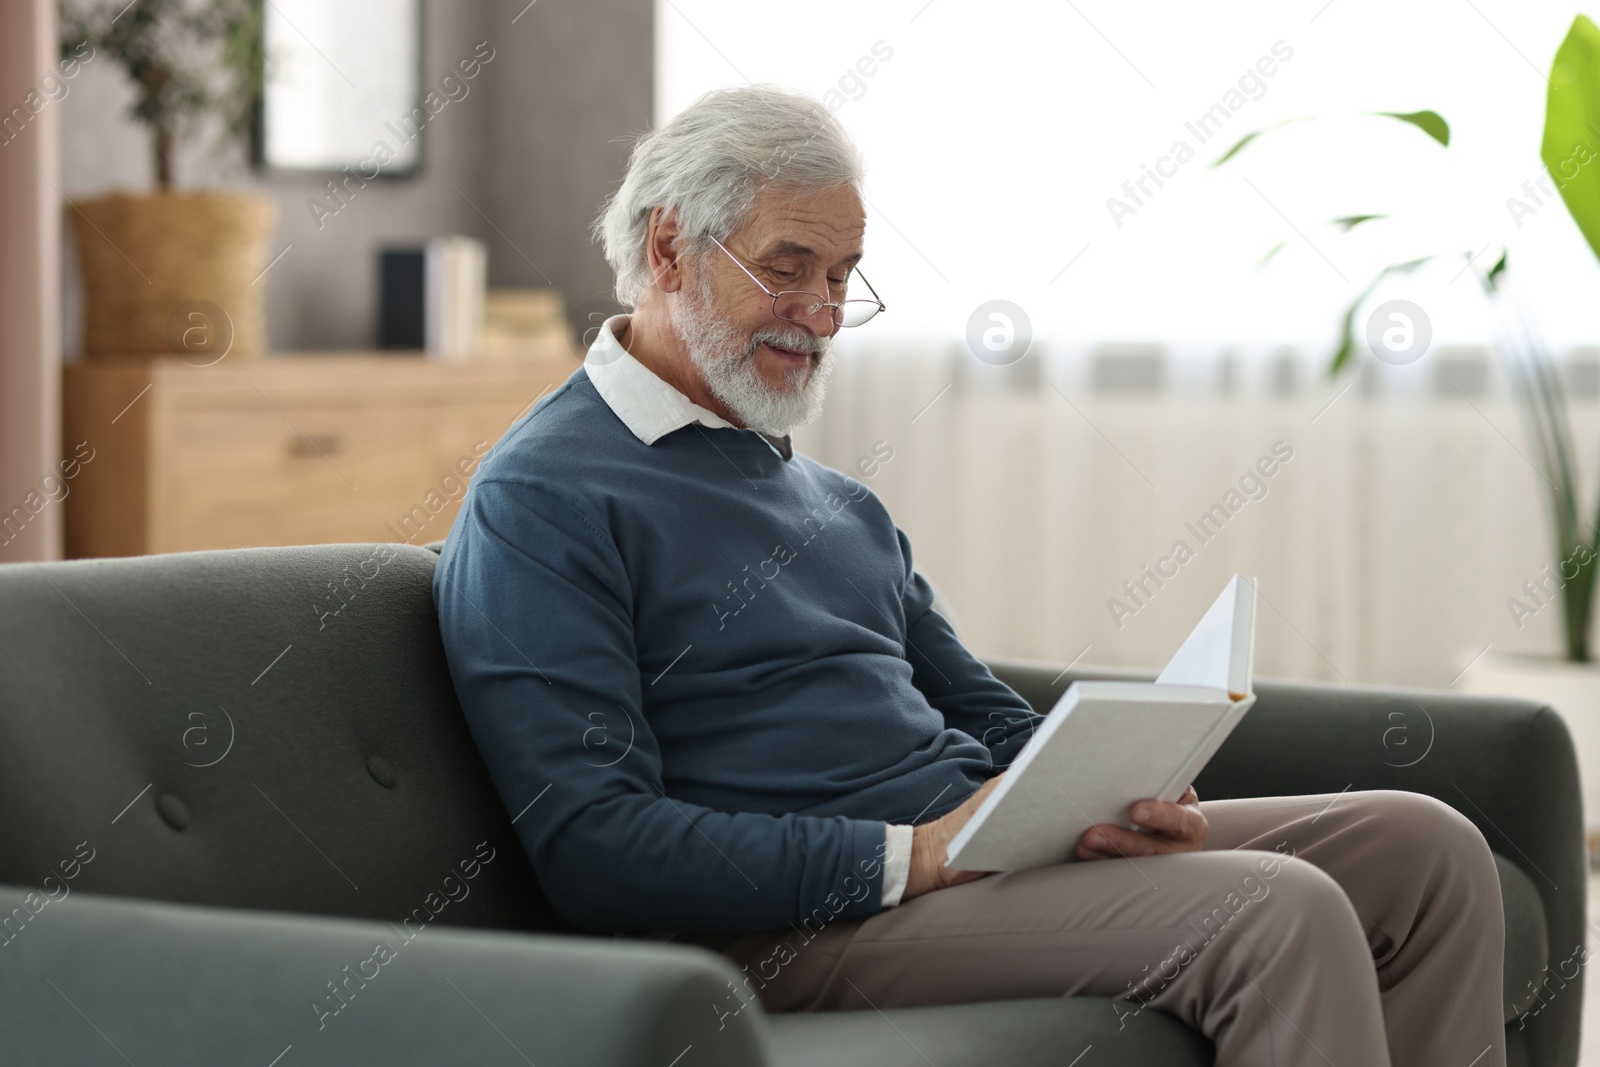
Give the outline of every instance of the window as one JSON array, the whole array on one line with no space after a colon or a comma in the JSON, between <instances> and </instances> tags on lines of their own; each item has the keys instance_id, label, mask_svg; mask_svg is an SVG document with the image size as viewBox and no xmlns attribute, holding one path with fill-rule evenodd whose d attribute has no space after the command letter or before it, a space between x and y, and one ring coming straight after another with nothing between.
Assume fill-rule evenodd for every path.
<instances>
[{"instance_id":1,"label":"window","mask_svg":"<svg viewBox=\"0 0 1600 1067\"><path fill-rule=\"evenodd\" d=\"M905 0L868 4L818 0L800 7L719 0L659 0L657 7L657 119L662 122L709 88L749 81L775 81L825 98L861 146L868 160L867 272L892 310L869 327L874 336L923 333L958 339L978 304L999 297L1023 306L1040 338L1288 344L1329 351L1342 308L1384 264L1439 248L1482 248L1486 269L1503 244L1553 346L1599 342L1600 268L1562 205L1527 193L1546 175L1538 156L1549 62L1573 15L1569 7L1494 0L1444 5L1345 0L1219 5L1127 5L1104 0ZM1480 299L1458 260L1425 276L1395 282L1379 295L1408 296L1432 312L1435 344L1484 342L1493 336ZM1436 109L1452 124L1452 145L1443 150L1414 127L1357 113ZM1274 131L1219 169L1209 165L1242 135L1300 115L1326 118ZM1396 213L1403 223L1374 222L1340 235L1326 221L1355 213ZM1258 273L1260 257L1285 238L1293 241ZM1532 210L1514 215L1513 198Z\"/></svg>"}]
</instances>

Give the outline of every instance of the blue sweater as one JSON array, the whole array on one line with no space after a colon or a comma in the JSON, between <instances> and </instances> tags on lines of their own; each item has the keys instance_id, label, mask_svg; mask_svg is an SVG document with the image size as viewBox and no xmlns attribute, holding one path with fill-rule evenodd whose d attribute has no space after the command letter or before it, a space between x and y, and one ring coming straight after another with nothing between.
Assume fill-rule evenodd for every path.
<instances>
[{"instance_id":1,"label":"blue sweater","mask_svg":"<svg viewBox=\"0 0 1600 1067\"><path fill-rule=\"evenodd\" d=\"M596 931L751 931L869 916L880 909L886 824L926 822L956 807L1015 758L1041 718L960 644L913 565L909 541L866 485L796 453L787 461L755 431L689 425L646 445L626 428L580 369L509 429L478 469L442 550L432 586L447 659L466 720L552 907L571 922Z\"/></svg>"}]
</instances>

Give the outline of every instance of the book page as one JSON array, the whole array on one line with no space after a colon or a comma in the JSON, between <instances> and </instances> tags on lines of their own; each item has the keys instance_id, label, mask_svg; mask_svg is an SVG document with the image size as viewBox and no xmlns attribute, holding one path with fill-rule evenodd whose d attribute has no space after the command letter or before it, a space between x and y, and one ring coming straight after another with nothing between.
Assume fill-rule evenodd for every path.
<instances>
[{"instance_id":1,"label":"book page","mask_svg":"<svg viewBox=\"0 0 1600 1067\"><path fill-rule=\"evenodd\" d=\"M1235 574L1157 678L1155 684L1203 686L1225 690L1236 701L1251 693L1256 597L1256 582Z\"/></svg>"}]
</instances>

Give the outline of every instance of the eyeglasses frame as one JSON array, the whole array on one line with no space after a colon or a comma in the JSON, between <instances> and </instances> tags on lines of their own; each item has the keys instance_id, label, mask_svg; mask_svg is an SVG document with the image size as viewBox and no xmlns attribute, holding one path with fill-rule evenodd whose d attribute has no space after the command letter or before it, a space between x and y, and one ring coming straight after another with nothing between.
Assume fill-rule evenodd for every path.
<instances>
[{"instance_id":1,"label":"eyeglasses frame","mask_svg":"<svg viewBox=\"0 0 1600 1067\"><path fill-rule=\"evenodd\" d=\"M861 277L872 296L872 301L861 298L836 302L821 299L804 318L809 318L825 307L837 310L829 314L837 328L854 328L865 324L878 315L886 311L887 307L858 267L852 267L852 271ZM799 294L815 298L822 295L803 290L782 290L774 292L767 288L756 276L715 237L709 238L748 276L772 299L772 312L774 317L789 321L804 321L778 316L776 312L777 299L786 293ZM869 303L875 302L879 309L868 319L850 326L841 321L843 314L843 304L849 302Z\"/></svg>"}]
</instances>

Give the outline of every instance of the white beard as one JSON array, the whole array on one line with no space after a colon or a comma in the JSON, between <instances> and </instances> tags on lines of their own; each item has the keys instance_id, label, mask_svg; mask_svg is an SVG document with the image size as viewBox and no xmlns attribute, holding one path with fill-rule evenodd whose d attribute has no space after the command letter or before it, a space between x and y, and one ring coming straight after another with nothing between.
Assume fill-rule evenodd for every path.
<instances>
[{"instance_id":1,"label":"white beard","mask_svg":"<svg viewBox=\"0 0 1600 1067\"><path fill-rule=\"evenodd\" d=\"M670 321L710 390L746 427L778 438L817 418L823 406L827 382L832 372L831 338L819 338L799 326L772 325L755 330L747 342L735 326L717 317L712 305L709 280L701 273L696 282L685 285L681 299L671 305ZM763 342L793 351L816 353L817 361L813 367L792 367L784 372L786 388L774 390L764 379L756 362L757 349Z\"/></svg>"}]
</instances>

